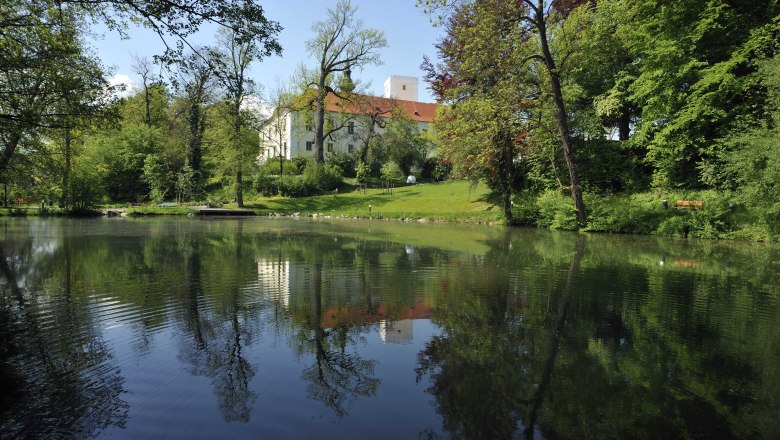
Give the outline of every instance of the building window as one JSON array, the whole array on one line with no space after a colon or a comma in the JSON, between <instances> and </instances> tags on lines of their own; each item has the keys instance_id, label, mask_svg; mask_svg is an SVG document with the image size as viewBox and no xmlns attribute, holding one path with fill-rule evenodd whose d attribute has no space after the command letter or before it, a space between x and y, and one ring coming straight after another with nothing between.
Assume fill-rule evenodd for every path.
<instances>
[{"instance_id":1,"label":"building window","mask_svg":"<svg viewBox=\"0 0 780 440\"><path fill-rule=\"evenodd\" d=\"M313 142L311 141L307 141L306 144L306 151L312 151Z\"/></svg>"},{"instance_id":2,"label":"building window","mask_svg":"<svg viewBox=\"0 0 780 440\"><path fill-rule=\"evenodd\" d=\"M305 124L305 130L308 131L313 131L313 125L311 121L306 121Z\"/></svg>"},{"instance_id":3,"label":"building window","mask_svg":"<svg viewBox=\"0 0 780 440\"><path fill-rule=\"evenodd\" d=\"M349 144L348 147L348 153L352 154L353 152L354 154L354 146L353 144Z\"/></svg>"},{"instance_id":4,"label":"building window","mask_svg":"<svg viewBox=\"0 0 780 440\"><path fill-rule=\"evenodd\" d=\"M334 144L331 142L329 142L327 146L327 151L329 152L333 152L334 148Z\"/></svg>"},{"instance_id":5,"label":"building window","mask_svg":"<svg viewBox=\"0 0 780 440\"><path fill-rule=\"evenodd\" d=\"M406 90L406 85L404 85L406 84L402 85L402 90Z\"/></svg>"},{"instance_id":6,"label":"building window","mask_svg":"<svg viewBox=\"0 0 780 440\"><path fill-rule=\"evenodd\" d=\"M349 122L347 128L348 134L354 134L354 122Z\"/></svg>"}]
</instances>

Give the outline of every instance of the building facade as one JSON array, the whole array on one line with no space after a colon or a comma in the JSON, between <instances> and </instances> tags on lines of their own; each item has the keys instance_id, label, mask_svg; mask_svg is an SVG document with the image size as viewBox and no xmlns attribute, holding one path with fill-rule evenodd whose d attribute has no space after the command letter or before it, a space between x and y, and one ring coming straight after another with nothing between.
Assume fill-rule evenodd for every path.
<instances>
[{"instance_id":1,"label":"building facade","mask_svg":"<svg viewBox=\"0 0 780 440\"><path fill-rule=\"evenodd\" d=\"M343 100L330 93L326 100L326 127L333 132L326 137L323 147L325 158L336 152L355 154L359 151L371 131L381 136L383 122L399 112L416 121L421 131L428 130L436 117L437 104L418 102L419 81L416 77L390 76L385 83L385 96L377 97L361 95L350 101ZM273 116L260 132L260 150L257 160L262 163L274 158L283 157L288 160L299 157L316 158L317 153L314 144L314 124L310 113L277 109Z\"/></svg>"}]
</instances>

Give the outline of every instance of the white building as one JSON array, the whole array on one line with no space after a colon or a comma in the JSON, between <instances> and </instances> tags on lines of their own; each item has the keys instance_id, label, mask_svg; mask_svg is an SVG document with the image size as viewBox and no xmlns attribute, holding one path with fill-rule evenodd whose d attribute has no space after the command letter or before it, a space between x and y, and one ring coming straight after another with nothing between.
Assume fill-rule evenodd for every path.
<instances>
[{"instance_id":1,"label":"white building","mask_svg":"<svg viewBox=\"0 0 780 440\"><path fill-rule=\"evenodd\" d=\"M331 121L330 126L339 129L325 138L324 153L326 159L332 152L357 153L371 126L371 115L380 120L388 119L393 111L403 111L405 115L417 122L421 131L427 130L436 117L437 104L418 102L419 78L402 76L390 76L384 84L384 97L378 97L359 95L355 101L345 101L330 93L326 100L326 120ZM275 115L261 131L259 162L263 163L269 159L282 157L289 159L300 157L308 157L315 158L317 153L314 144L314 128L311 116L301 112L283 110ZM374 132L381 134L383 129L375 123Z\"/></svg>"}]
</instances>

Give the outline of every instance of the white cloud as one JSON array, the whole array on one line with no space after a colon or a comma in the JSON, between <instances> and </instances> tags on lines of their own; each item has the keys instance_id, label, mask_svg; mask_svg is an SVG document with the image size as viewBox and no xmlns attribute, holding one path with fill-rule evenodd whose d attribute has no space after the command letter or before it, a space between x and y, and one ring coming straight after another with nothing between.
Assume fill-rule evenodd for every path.
<instances>
[{"instance_id":1,"label":"white cloud","mask_svg":"<svg viewBox=\"0 0 780 440\"><path fill-rule=\"evenodd\" d=\"M129 76L124 74L116 73L108 81L111 86L123 86L125 89L118 88L115 92L115 96L121 98L127 97L132 94L137 90L137 86L133 82Z\"/></svg>"}]
</instances>

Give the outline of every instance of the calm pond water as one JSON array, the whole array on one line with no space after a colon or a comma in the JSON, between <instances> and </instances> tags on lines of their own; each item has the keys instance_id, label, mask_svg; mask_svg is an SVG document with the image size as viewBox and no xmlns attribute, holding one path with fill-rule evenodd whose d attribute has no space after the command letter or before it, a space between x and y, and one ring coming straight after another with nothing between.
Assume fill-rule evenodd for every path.
<instances>
[{"instance_id":1,"label":"calm pond water","mask_svg":"<svg viewBox=\"0 0 780 440\"><path fill-rule=\"evenodd\" d=\"M780 251L763 245L619 236L565 234L534 230L368 222L255 219L136 219L50 220L0 219L0 437L5 438L275 438L499 439L506 438L780 438Z\"/></svg>"}]
</instances>

